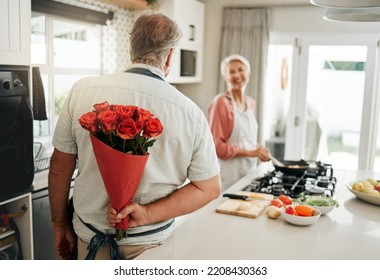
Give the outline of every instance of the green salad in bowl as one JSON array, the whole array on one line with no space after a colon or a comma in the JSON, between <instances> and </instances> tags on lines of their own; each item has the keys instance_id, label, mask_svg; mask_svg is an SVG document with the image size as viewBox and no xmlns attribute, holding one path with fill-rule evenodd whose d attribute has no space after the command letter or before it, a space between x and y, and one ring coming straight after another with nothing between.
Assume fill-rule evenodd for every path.
<instances>
[{"instance_id":1,"label":"green salad in bowl","mask_svg":"<svg viewBox=\"0 0 380 280\"><path fill-rule=\"evenodd\" d=\"M330 197L320 196L307 195L305 196L300 196L298 200L299 203L311 206L312 207L321 211L321 215L324 215L330 212L335 208L339 207L339 205L337 201Z\"/></svg>"}]
</instances>

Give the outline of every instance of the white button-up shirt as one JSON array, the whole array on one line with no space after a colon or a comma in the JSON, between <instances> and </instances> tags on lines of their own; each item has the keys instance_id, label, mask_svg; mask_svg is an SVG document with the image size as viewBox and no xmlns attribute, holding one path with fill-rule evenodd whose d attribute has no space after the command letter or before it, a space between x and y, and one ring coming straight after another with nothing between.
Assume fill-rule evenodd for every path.
<instances>
[{"instance_id":1,"label":"white button-up shirt","mask_svg":"<svg viewBox=\"0 0 380 280\"><path fill-rule=\"evenodd\" d=\"M135 105L151 111L161 122L163 126L163 132L149 150L150 155L144 170L144 174L134 199L138 204L146 204L171 194L188 179L192 181L199 181L208 179L217 175L220 171L213 141L205 115L196 104L168 83L155 78L133 73L122 73L85 78L75 83L70 92L58 120L53 139L53 146L62 152L78 155L78 166L79 174L75 181L74 192L74 205L76 213L74 217L74 228L79 237L87 242L95 234L80 222L77 215L84 221L91 224L96 228L104 232L109 228L106 217L109 200L96 162L89 137L89 132L81 127L78 120L81 115L92 110L94 104L107 101L111 104ZM118 244L148 244L161 242L169 236L174 226L165 230L151 235L127 238ZM168 220L157 224L128 229L129 233L142 232L166 225ZM164 73L158 68L142 64L134 64L130 67L146 68L164 79Z\"/></svg>"}]
</instances>

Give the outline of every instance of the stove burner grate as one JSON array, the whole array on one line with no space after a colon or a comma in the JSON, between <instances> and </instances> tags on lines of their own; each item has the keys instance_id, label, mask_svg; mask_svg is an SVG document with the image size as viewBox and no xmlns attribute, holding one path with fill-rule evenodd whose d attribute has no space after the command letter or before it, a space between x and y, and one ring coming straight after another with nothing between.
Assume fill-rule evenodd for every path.
<instances>
[{"instance_id":1,"label":"stove burner grate","mask_svg":"<svg viewBox=\"0 0 380 280\"><path fill-rule=\"evenodd\" d=\"M276 170L267 174L260 178L253 181L242 190L244 191L271 194L275 196L283 195L287 195L293 198L298 198L301 194L306 195L323 195L333 197L335 193L336 179L333 175L332 165L319 162L309 163L309 169L299 176L287 174L281 171Z\"/></svg>"}]
</instances>

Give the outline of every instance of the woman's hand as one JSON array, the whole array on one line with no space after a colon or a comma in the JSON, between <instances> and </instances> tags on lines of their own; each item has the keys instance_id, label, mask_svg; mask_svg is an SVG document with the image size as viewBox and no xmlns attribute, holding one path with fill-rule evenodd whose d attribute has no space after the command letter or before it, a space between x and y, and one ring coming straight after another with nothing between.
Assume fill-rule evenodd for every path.
<instances>
[{"instance_id":1,"label":"woman's hand","mask_svg":"<svg viewBox=\"0 0 380 280\"><path fill-rule=\"evenodd\" d=\"M240 157L256 157L260 159L262 161L269 161L271 157L269 149L258 144L255 150L248 150L242 149L240 148L237 153L237 156Z\"/></svg>"},{"instance_id":2,"label":"woman's hand","mask_svg":"<svg viewBox=\"0 0 380 280\"><path fill-rule=\"evenodd\" d=\"M269 161L270 159L270 152L268 148L261 146L256 149L257 155L258 158L262 161Z\"/></svg>"}]
</instances>

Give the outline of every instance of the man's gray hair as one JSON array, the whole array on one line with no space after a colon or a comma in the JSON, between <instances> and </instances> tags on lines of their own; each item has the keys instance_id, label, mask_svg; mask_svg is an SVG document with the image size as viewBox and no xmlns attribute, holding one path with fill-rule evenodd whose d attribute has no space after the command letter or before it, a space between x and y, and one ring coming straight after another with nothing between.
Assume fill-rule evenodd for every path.
<instances>
[{"instance_id":1,"label":"man's gray hair","mask_svg":"<svg viewBox=\"0 0 380 280\"><path fill-rule=\"evenodd\" d=\"M182 36L182 32L179 28L176 22L175 22L166 16L160 13L146 13L139 17L134 24L131 32L130 43L131 46L130 53L132 63L142 63L152 65L160 68L163 66L171 48L176 48Z\"/></svg>"}]
</instances>

